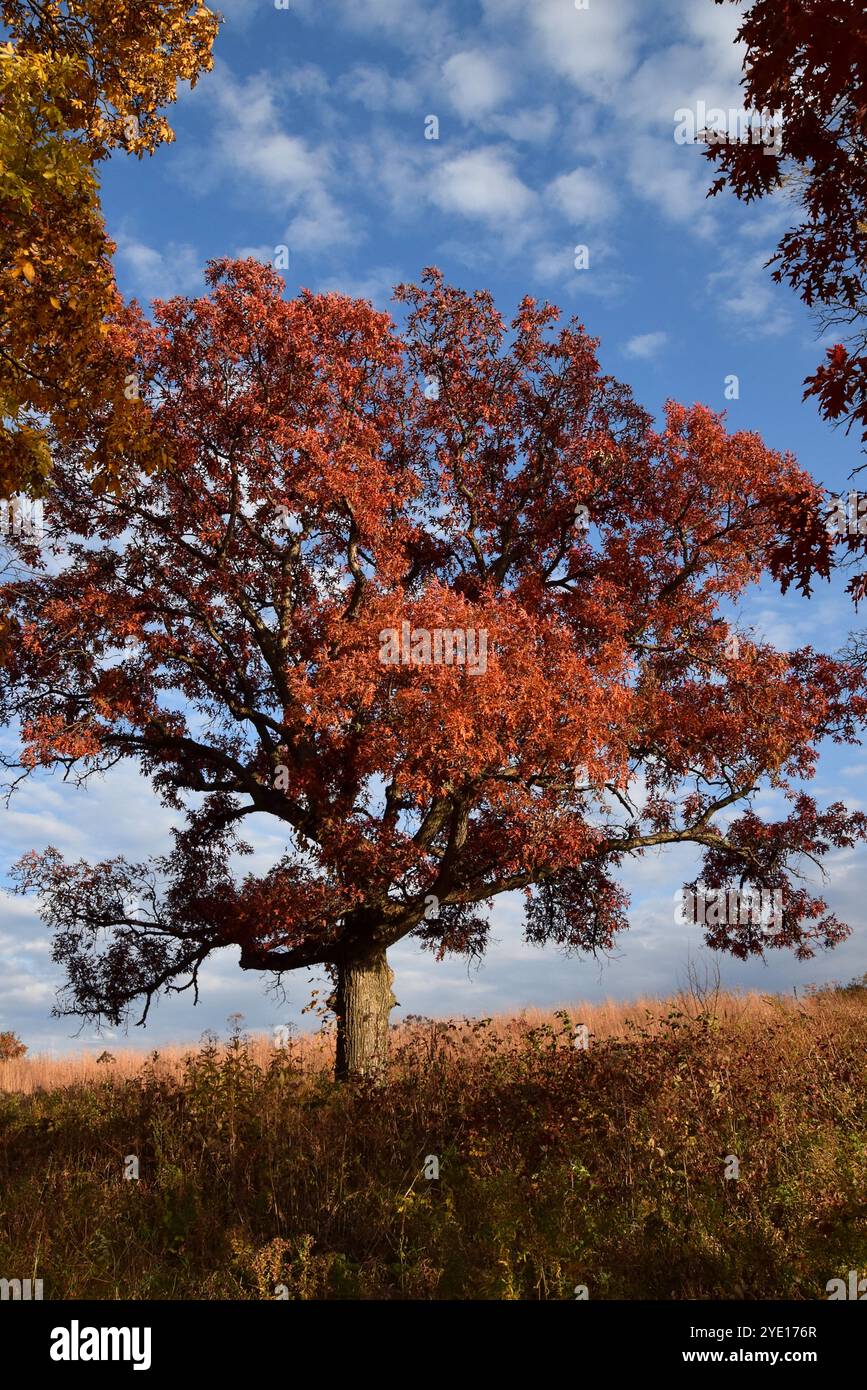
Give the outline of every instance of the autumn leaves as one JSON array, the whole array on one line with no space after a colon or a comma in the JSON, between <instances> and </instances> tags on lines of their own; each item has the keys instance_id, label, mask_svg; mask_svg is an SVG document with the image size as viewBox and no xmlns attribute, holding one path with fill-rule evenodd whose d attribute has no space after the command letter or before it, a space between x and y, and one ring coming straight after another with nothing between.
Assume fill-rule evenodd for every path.
<instances>
[{"instance_id":1,"label":"autumn leaves","mask_svg":"<svg viewBox=\"0 0 867 1390\"><path fill-rule=\"evenodd\" d=\"M0 495L41 494L51 469L50 435L60 444L74 442L87 453L103 488L114 485L117 443L132 444L148 423L143 408L123 395L124 370L111 344L120 307L111 261L114 248L106 232L99 201L99 165L116 147L141 157L174 137L161 109L174 100L179 80L193 82L209 66L219 19L203 5L181 0L88 0L68 7L51 0L37 6L25 0L3 0L2 15L9 39L0 48L0 191L4 211L0 227ZM111 414L111 429L94 428Z\"/></svg>"}]
</instances>

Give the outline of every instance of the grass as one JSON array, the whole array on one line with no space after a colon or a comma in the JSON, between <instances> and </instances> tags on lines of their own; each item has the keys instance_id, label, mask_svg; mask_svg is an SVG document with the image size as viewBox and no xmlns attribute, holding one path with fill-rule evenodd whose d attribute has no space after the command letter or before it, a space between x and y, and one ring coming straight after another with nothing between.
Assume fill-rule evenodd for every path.
<instances>
[{"instance_id":1,"label":"grass","mask_svg":"<svg viewBox=\"0 0 867 1390\"><path fill-rule=\"evenodd\" d=\"M209 1039L195 1052L115 1052L116 1061L24 1059L0 1063L0 1278L43 1278L46 1298L231 1299L572 1299L583 1285L592 1299L825 1298L829 1279L867 1273L867 1091L867 988L819 990L805 1000L696 991L668 1001L638 1001L487 1020L418 1021L395 1028L389 1074L382 1085L336 1086L330 1078L331 1038L296 1037L284 1051L235 1031L226 1044ZM590 1026L590 1048L573 1047L574 1024Z\"/></svg>"}]
</instances>

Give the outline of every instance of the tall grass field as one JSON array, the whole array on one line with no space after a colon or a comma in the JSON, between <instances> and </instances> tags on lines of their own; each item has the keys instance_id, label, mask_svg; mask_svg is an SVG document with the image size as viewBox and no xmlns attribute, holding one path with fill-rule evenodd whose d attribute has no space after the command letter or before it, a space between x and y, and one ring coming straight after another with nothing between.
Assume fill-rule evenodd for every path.
<instances>
[{"instance_id":1,"label":"tall grass field","mask_svg":"<svg viewBox=\"0 0 867 1390\"><path fill-rule=\"evenodd\" d=\"M198 1049L150 1054L121 1049L105 1059L24 1057L0 1063L0 1275L43 1280L45 1299L327 1300L824 1299L829 1280L867 1273L867 989L862 984L813 992L807 999L688 992L670 1000L585 1006L506 1019L410 1021L394 1028L388 1074L378 1083L335 1084L330 1075L333 1042L328 1033L290 1038L287 1046L244 1035L237 1023L225 1041L207 1037Z\"/></svg>"}]
</instances>

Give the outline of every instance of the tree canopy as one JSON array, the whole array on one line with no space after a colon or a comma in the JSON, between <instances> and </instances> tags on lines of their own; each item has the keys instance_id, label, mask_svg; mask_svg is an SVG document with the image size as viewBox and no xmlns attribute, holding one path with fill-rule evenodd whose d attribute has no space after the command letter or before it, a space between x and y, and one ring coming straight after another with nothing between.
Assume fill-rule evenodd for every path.
<instances>
[{"instance_id":1,"label":"tree canopy","mask_svg":"<svg viewBox=\"0 0 867 1390\"><path fill-rule=\"evenodd\" d=\"M805 792L822 739L856 742L866 709L862 669L808 648L788 653L735 628L731 606L768 572L801 579L825 561L791 519L817 515L822 491L796 463L702 406L669 403L659 428L623 384L603 372L583 326L526 297L508 325L487 293L454 289L434 269L397 291L405 329L364 301L307 292L287 301L274 271L252 260L211 262L207 295L125 310L113 346L139 380L155 437L172 444L173 467L145 473L134 449L121 459L118 491L94 495L78 449L59 446L51 485L50 528L40 549L19 540L22 569L1 591L16 623L16 640L0 684L0 718L21 724L22 750L9 774L53 766L76 778L134 759L182 822L162 858L67 864L52 848L23 858L19 886L39 892L68 981L61 1010L117 1022L161 992L195 987L201 965L215 949L235 947L242 967L272 973L321 964L334 975L342 1070L366 1070L382 1057L392 996L386 949L410 934L440 954L483 952L495 895L523 889L528 939L580 951L605 951L628 922L618 871L629 858L670 843L700 846L706 885L782 890L783 914L770 935L745 922L707 925L709 944L742 957L779 947L806 957L848 931L798 876L803 862L864 837L867 819L838 803L822 808ZM286 851L266 873L243 872L245 821L267 815ZM760 815L755 798L770 787L789 803L779 820ZM107 398L97 428L111 429L113 402Z\"/></svg>"}]
</instances>

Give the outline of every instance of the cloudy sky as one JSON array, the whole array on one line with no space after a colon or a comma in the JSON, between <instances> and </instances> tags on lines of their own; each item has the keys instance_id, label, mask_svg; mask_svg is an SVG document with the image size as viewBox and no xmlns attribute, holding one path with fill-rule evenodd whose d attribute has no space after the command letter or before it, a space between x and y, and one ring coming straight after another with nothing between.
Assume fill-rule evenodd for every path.
<instances>
[{"instance_id":1,"label":"cloudy sky","mask_svg":"<svg viewBox=\"0 0 867 1390\"><path fill-rule=\"evenodd\" d=\"M389 307L391 287L435 263L458 285L490 288L507 316L525 293L552 300L600 338L602 367L629 382L639 400L657 414L668 396L725 410L731 427L757 430L771 447L790 451L826 485L842 489L858 458L855 441L827 428L801 399L801 381L822 356L817 329L791 290L774 285L763 265L792 214L784 199L745 208L726 194L707 200L710 167L697 146L674 142L675 110L697 106L738 108L741 53L733 41L740 7L701 0L590 0L585 10L568 0L321 0L226 0L214 71L180 99L172 117L178 141L143 164L117 157L105 173L104 200L122 290L143 300L199 291L206 259L235 253L271 260L282 246L288 249L287 291L338 289ZM688 960L706 962L697 931L674 923L672 894L691 870L691 853L669 850L630 869L631 925L610 962L581 961L521 945L519 904L500 899L495 910L494 943L481 969L456 960L440 963L406 942L392 952L401 1013L476 1014L540 1004L668 992L682 982ZM22 788L3 817L1 871L26 849L54 844L71 858L164 852L172 821L131 767L82 791L43 777ZM3 895L0 922L0 1027L14 1027L34 1050L106 1045L50 1016L55 986L47 936L31 903ZM143 1045L192 1040L240 1010L251 1028L268 1029L288 1019L311 1027L300 1013L316 980L302 972L288 980L288 1000L280 1004L226 951L207 966L198 1009L187 996L163 1002L130 1040ZM867 935L862 891L867 856L854 852L831 859L828 899L855 932L838 951L804 964L776 952L765 962L720 962L726 984L774 991L853 976L867 970ZM837 650L860 621L838 587L823 586L810 602L765 587L746 604L741 620L778 645ZM823 756L814 792L858 807L867 753L851 749ZM281 846L263 822L254 835L259 864L274 860ZM725 381L735 374L740 398L725 399ZM587 247L589 267L575 269L578 246Z\"/></svg>"}]
</instances>

